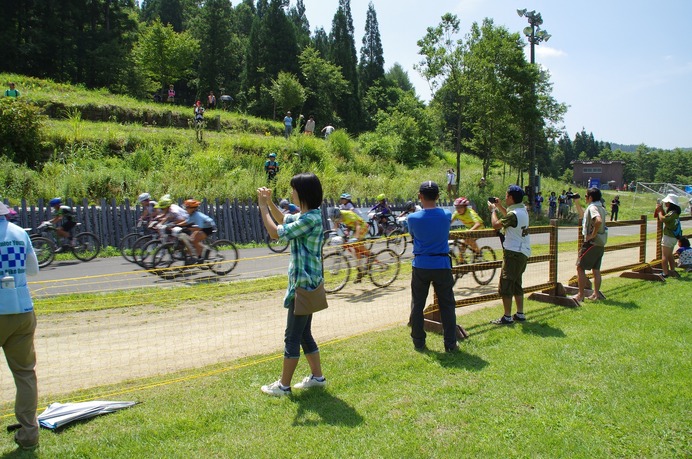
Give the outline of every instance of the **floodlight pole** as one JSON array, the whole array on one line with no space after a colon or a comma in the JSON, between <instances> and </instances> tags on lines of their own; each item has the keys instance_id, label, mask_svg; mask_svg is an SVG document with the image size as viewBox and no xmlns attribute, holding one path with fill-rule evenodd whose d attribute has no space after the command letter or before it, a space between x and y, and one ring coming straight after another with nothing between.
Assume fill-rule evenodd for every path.
<instances>
[{"instance_id":1,"label":"floodlight pole","mask_svg":"<svg viewBox=\"0 0 692 459\"><path fill-rule=\"evenodd\" d=\"M539 29L543 22L540 12L521 10L517 10L519 17L527 17L530 27L525 27L523 31L530 43L530 64L535 65L535 45L547 40L551 37L545 30ZM529 161L529 202L533 209L535 196L538 190L536 157L537 127L533 126L531 130L530 138L531 150ZM534 82L532 92L535 99L536 87Z\"/></svg>"}]
</instances>

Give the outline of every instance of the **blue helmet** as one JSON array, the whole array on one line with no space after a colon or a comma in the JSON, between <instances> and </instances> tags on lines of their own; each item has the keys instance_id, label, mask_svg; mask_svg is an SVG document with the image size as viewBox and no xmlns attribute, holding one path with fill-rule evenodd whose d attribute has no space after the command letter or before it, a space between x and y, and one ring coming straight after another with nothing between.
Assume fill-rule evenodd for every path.
<instances>
[{"instance_id":1,"label":"blue helmet","mask_svg":"<svg viewBox=\"0 0 692 459\"><path fill-rule=\"evenodd\" d=\"M352 198L352 196L348 193L344 193L340 195L340 199L344 199L351 200Z\"/></svg>"},{"instance_id":2,"label":"blue helmet","mask_svg":"<svg viewBox=\"0 0 692 459\"><path fill-rule=\"evenodd\" d=\"M62 201L60 197L55 197L57 198L52 198L49 202L49 206L54 207L54 206L58 206L62 204Z\"/></svg>"}]
</instances>

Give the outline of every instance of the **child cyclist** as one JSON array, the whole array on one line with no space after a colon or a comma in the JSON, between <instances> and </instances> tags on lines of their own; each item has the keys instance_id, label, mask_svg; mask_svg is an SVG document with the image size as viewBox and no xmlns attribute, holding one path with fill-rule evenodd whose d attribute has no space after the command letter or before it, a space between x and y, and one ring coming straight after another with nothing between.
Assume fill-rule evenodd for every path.
<instances>
[{"instance_id":1,"label":"child cyclist","mask_svg":"<svg viewBox=\"0 0 692 459\"><path fill-rule=\"evenodd\" d=\"M371 255L370 251L366 248L363 242L370 226L354 211L342 210L335 208L332 210L331 217L336 229L340 223L347 227L352 237L349 241L356 243L345 247L354 249L355 255L358 261L358 272L355 283L359 283L364 275L364 267L362 269L360 260L364 258L368 259Z\"/></svg>"},{"instance_id":2,"label":"child cyclist","mask_svg":"<svg viewBox=\"0 0 692 459\"><path fill-rule=\"evenodd\" d=\"M199 211L200 201L189 199L183 203L189 215L185 222L181 226L185 228L183 231L190 236L192 244L200 261L208 257L207 253L203 254L202 242L216 230L216 225L214 220L207 215Z\"/></svg>"},{"instance_id":3,"label":"child cyclist","mask_svg":"<svg viewBox=\"0 0 692 459\"><path fill-rule=\"evenodd\" d=\"M66 205L62 205L62 202L61 198L57 197L49 200L49 206L53 209L54 215L49 221L51 224L55 226L57 235L65 239L70 240L71 238L71 230L76 226L75 215L72 207ZM62 250L62 246L55 251L60 253Z\"/></svg>"},{"instance_id":4,"label":"child cyclist","mask_svg":"<svg viewBox=\"0 0 692 459\"><path fill-rule=\"evenodd\" d=\"M469 200L465 197L459 197L454 201L455 211L452 215L452 223L456 220L460 221L469 231L476 230L480 230L485 228L484 224L481 218L471 206ZM478 247L474 238L466 238L466 242L472 249L476 253L478 253Z\"/></svg>"}]
</instances>

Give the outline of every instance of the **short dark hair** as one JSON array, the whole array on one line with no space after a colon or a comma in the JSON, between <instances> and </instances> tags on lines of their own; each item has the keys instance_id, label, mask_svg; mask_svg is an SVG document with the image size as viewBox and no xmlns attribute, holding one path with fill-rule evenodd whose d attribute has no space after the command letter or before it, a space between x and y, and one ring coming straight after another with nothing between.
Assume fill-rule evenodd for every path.
<instances>
[{"instance_id":1,"label":"short dark hair","mask_svg":"<svg viewBox=\"0 0 692 459\"><path fill-rule=\"evenodd\" d=\"M679 239L680 242L682 247L690 247L690 243L689 239L683 236L682 235Z\"/></svg>"},{"instance_id":2,"label":"short dark hair","mask_svg":"<svg viewBox=\"0 0 692 459\"><path fill-rule=\"evenodd\" d=\"M510 185L507 190L507 194L512 197L514 204L517 204L522 203L524 195L525 195L524 191L517 185Z\"/></svg>"},{"instance_id":3,"label":"short dark hair","mask_svg":"<svg viewBox=\"0 0 692 459\"><path fill-rule=\"evenodd\" d=\"M589 187L586 193L586 196L590 196L594 202L603 200L602 199L602 194L599 188L595 187L591 187L590 189Z\"/></svg>"},{"instance_id":4,"label":"short dark hair","mask_svg":"<svg viewBox=\"0 0 692 459\"><path fill-rule=\"evenodd\" d=\"M290 185L291 187L296 190L300 202L306 204L309 210L311 210L320 208L323 200L323 192L321 183L318 177L312 173L300 173L291 178Z\"/></svg>"}]
</instances>

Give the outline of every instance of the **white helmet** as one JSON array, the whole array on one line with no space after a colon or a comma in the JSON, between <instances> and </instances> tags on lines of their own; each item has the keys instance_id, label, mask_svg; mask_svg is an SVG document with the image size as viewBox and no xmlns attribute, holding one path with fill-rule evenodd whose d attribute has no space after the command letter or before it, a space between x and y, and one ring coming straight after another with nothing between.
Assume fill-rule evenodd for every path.
<instances>
[{"instance_id":1,"label":"white helmet","mask_svg":"<svg viewBox=\"0 0 692 459\"><path fill-rule=\"evenodd\" d=\"M140 194L138 197L138 202L140 202L140 203L146 200L151 200L151 196L150 194L145 192L145 193Z\"/></svg>"}]
</instances>

